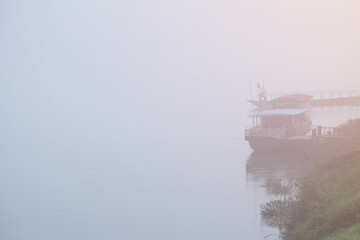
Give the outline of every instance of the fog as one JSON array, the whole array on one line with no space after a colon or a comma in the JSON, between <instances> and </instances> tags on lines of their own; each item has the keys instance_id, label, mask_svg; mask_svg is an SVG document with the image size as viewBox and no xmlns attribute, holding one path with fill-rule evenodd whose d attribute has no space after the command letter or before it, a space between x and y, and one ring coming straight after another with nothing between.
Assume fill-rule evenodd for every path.
<instances>
[{"instance_id":1,"label":"fog","mask_svg":"<svg viewBox=\"0 0 360 240\"><path fill-rule=\"evenodd\" d=\"M245 226L251 215L241 212L249 209L233 208L235 203L247 205L252 200L241 197L244 192L230 192L239 187L246 189L243 182L236 186L236 179L244 177L244 162L250 151L243 139L243 130L247 121L247 112L250 107L246 101L250 96L250 81L263 83L268 92L358 89L360 73L360 25L358 1L287 1L283 0L227 1L41 1L1 0L0 5L0 156L2 164L0 168L0 237L7 239L48 239L52 235L56 239L91 239L145 239L217 239L227 233L226 239L241 239L241 234L245 232L250 236L257 228L250 230ZM176 200L188 206L177 210ZM167 229L159 238L155 229ZM219 228L215 233L211 231L215 225ZM216 214L212 222L207 220ZM75 210L75 215L66 215Z\"/></svg>"},{"instance_id":2,"label":"fog","mask_svg":"<svg viewBox=\"0 0 360 240\"><path fill-rule=\"evenodd\" d=\"M0 19L1 48L0 65L2 121L7 131L18 131L12 135L18 143L18 134L25 135L52 136L56 131L64 145L72 134L75 139L89 133L95 140L103 135L125 136L127 142L148 136L153 137L175 131L193 133L194 129L189 129L189 122L196 128L224 128L224 122L233 122L250 93L249 81L264 83L267 91L280 91L353 89L358 87L360 55L360 32L358 12L360 5L357 1L317 1L290 2L286 1L136 1L31 1L2 1ZM96 149L102 141L92 144Z\"/></svg>"}]
</instances>

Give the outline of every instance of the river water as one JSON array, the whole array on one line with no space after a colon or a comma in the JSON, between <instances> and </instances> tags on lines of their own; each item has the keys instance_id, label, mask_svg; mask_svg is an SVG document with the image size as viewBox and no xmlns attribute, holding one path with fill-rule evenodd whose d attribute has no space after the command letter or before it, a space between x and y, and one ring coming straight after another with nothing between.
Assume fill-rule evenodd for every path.
<instances>
[{"instance_id":1,"label":"river water","mask_svg":"<svg viewBox=\"0 0 360 240\"><path fill-rule=\"evenodd\" d=\"M277 239L278 230L262 223L260 215L260 205L275 197L267 194L263 186L265 180L269 177L286 177L296 173L301 167L301 161L286 161L295 157L287 155L258 155L253 153L243 138L243 128L247 121L245 112L236 120L242 120L235 125L235 122L220 130L196 132L179 131L165 134L160 132L155 138L142 138L140 132L137 137L138 141L134 141L129 138L129 143L113 144L113 139L101 148L83 140L71 145L64 142L61 148L38 138L32 139L26 134L16 146L14 138L8 143L3 142L2 162L0 182L1 195L0 206L0 239L12 240L29 239L43 240L114 239L138 240L147 239L165 240L172 239L186 240L251 239ZM317 109L313 111L313 123L334 126L350 117L359 117L359 108L339 108L337 109ZM226 126L225 118L218 121ZM31 148L23 147L28 143ZM41 142L35 144L30 141Z\"/></svg>"}]
</instances>

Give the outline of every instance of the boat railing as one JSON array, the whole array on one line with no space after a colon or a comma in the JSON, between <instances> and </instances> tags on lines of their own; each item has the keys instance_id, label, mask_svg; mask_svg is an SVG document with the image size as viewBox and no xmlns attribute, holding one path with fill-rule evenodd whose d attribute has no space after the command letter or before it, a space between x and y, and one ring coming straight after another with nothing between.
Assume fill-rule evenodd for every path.
<instances>
[{"instance_id":1,"label":"boat railing","mask_svg":"<svg viewBox=\"0 0 360 240\"><path fill-rule=\"evenodd\" d=\"M245 129L245 136L248 137L262 137L266 136L287 137L295 135L296 130L295 127L285 128L269 128L255 127L253 128Z\"/></svg>"},{"instance_id":2,"label":"boat railing","mask_svg":"<svg viewBox=\"0 0 360 240\"><path fill-rule=\"evenodd\" d=\"M326 127L318 125L313 125L312 128L312 135L315 136L335 136L340 134L336 131L336 128L332 127Z\"/></svg>"},{"instance_id":3,"label":"boat railing","mask_svg":"<svg viewBox=\"0 0 360 240\"><path fill-rule=\"evenodd\" d=\"M248 111L248 116L251 117L257 117L255 116L261 112L262 111L256 110L250 110L252 111Z\"/></svg>"}]
</instances>

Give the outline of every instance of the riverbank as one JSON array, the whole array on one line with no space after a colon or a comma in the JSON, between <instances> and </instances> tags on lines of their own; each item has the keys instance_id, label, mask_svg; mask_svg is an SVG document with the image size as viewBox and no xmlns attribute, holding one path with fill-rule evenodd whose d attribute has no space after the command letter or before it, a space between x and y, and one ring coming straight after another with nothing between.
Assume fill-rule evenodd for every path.
<instances>
[{"instance_id":1,"label":"riverbank","mask_svg":"<svg viewBox=\"0 0 360 240\"><path fill-rule=\"evenodd\" d=\"M282 217L279 226L281 228L283 240L295 240L324 239L329 240L360 239L360 120L355 120L341 126L337 129L339 134L349 136L350 140L342 142L329 141L325 143L319 148L315 149L307 155L307 162L313 164L312 170L299 180L296 197L281 200L281 207L279 207L279 201L268 204L262 207L262 215L270 217Z\"/></svg>"}]
</instances>

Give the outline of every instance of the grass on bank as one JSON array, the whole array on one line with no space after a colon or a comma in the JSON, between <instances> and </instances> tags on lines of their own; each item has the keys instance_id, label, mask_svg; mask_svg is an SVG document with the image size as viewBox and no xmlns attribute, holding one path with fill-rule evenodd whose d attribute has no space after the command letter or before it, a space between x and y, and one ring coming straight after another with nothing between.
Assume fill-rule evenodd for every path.
<instances>
[{"instance_id":1,"label":"grass on bank","mask_svg":"<svg viewBox=\"0 0 360 240\"><path fill-rule=\"evenodd\" d=\"M328 240L360 240L360 224L356 224L351 227L351 228L343 230L325 239Z\"/></svg>"},{"instance_id":2,"label":"grass on bank","mask_svg":"<svg viewBox=\"0 0 360 240\"><path fill-rule=\"evenodd\" d=\"M283 235L283 240L331 240L360 239L360 119L349 122L340 126L337 130L342 135L351 136L351 140L328 141L313 151L308 157L309 162L314 163L314 170L307 174L301 180L297 195L295 199L291 199L284 202L286 217L282 218L287 220L282 223Z\"/></svg>"}]
</instances>

